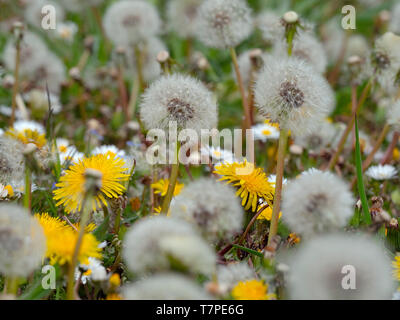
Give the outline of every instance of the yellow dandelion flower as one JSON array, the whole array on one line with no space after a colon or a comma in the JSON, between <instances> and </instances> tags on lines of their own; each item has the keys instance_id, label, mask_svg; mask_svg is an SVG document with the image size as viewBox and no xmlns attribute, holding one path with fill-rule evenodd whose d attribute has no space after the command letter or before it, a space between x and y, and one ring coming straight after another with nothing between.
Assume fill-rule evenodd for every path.
<instances>
[{"instance_id":1,"label":"yellow dandelion flower","mask_svg":"<svg viewBox=\"0 0 400 320\"><path fill-rule=\"evenodd\" d=\"M268 294L268 285L263 282L265 281L260 280L252 279L254 280L240 281L232 290L232 295L235 300L271 300L276 298L275 294Z\"/></svg>"},{"instance_id":2,"label":"yellow dandelion flower","mask_svg":"<svg viewBox=\"0 0 400 320\"><path fill-rule=\"evenodd\" d=\"M393 153L393 160L397 161L400 160L400 152L398 148L394 148Z\"/></svg>"},{"instance_id":3,"label":"yellow dandelion flower","mask_svg":"<svg viewBox=\"0 0 400 320\"><path fill-rule=\"evenodd\" d=\"M169 180L167 179L161 179L156 182L151 184L151 186L155 191L155 193L159 194L164 197L167 193L169 182ZM174 191L174 196L175 196L179 195L181 191L184 186L184 184L180 183L177 180Z\"/></svg>"},{"instance_id":4,"label":"yellow dandelion flower","mask_svg":"<svg viewBox=\"0 0 400 320\"><path fill-rule=\"evenodd\" d=\"M17 140L23 143L24 144L28 144L30 143L35 144L38 149L40 149L45 146L47 142L44 134L42 134L35 130L27 129L26 129L22 131L17 131L14 129L9 129L3 134Z\"/></svg>"},{"instance_id":5,"label":"yellow dandelion flower","mask_svg":"<svg viewBox=\"0 0 400 320\"><path fill-rule=\"evenodd\" d=\"M392 263L394 270L393 274L394 278L398 281L400 281L400 255L396 256L394 261Z\"/></svg>"},{"instance_id":6,"label":"yellow dandelion flower","mask_svg":"<svg viewBox=\"0 0 400 320\"><path fill-rule=\"evenodd\" d=\"M279 123L275 123L271 122L271 120L269 119L267 119L263 122L266 124L270 126L274 127L279 130Z\"/></svg>"},{"instance_id":7,"label":"yellow dandelion flower","mask_svg":"<svg viewBox=\"0 0 400 320\"><path fill-rule=\"evenodd\" d=\"M253 164L246 161L246 160L242 163L223 163L215 167L215 173L221 176L220 181L226 180L228 184L231 184L238 188L236 195L242 197L242 206L245 206L245 210L249 210L251 208L253 212L256 211L258 203L258 199L261 198L265 200L270 206L272 204L274 189L273 185L269 181L264 171L260 168L255 168Z\"/></svg>"},{"instance_id":8,"label":"yellow dandelion flower","mask_svg":"<svg viewBox=\"0 0 400 320\"><path fill-rule=\"evenodd\" d=\"M100 154L82 159L75 163L67 170L65 175L61 177L59 183L55 185L57 188L54 192L54 199L58 201L57 205L64 205L65 209L68 213L80 211L81 209L85 194L85 173L88 168L102 173L101 186L100 190L94 195L93 206L94 210L102 205L107 206L106 198L116 198L125 191L125 187L121 182L126 181L130 175L126 173L127 169L124 166L124 162L121 158L117 157L113 154Z\"/></svg>"},{"instance_id":9,"label":"yellow dandelion flower","mask_svg":"<svg viewBox=\"0 0 400 320\"><path fill-rule=\"evenodd\" d=\"M63 265L71 262L77 240L78 240L78 232L61 219L53 217L46 213L41 214L36 214L35 217L43 228L46 239L47 248L46 257L50 259L50 263ZM101 250L99 247L99 242L92 233L85 233L82 240L82 244L78 255L78 259L81 264L89 264L89 257L96 258L101 258Z\"/></svg>"},{"instance_id":10,"label":"yellow dandelion flower","mask_svg":"<svg viewBox=\"0 0 400 320\"><path fill-rule=\"evenodd\" d=\"M14 195L14 191L11 185L7 185L3 188L6 190L7 190L7 194L8 198L12 198Z\"/></svg>"},{"instance_id":11,"label":"yellow dandelion flower","mask_svg":"<svg viewBox=\"0 0 400 320\"><path fill-rule=\"evenodd\" d=\"M106 300L123 300L121 296L119 294L115 293L111 293L106 296Z\"/></svg>"},{"instance_id":12,"label":"yellow dandelion flower","mask_svg":"<svg viewBox=\"0 0 400 320\"><path fill-rule=\"evenodd\" d=\"M157 216L161 214L161 208L162 210L161 206L156 207L154 209L154 213L153 211L152 215ZM170 216L170 210L168 210L168 212L167 216Z\"/></svg>"},{"instance_id":13,"label":"yellow dandelion flower","mask_svg":"<svg viewBox=\"0 0 400 320\"><path fill-rule=\"evenodd\" d=\"M261 206L256 210L258 211L262 209L262 206L266 207L265 208L259 215L257 218L257 220L265 220L270 221L272 217L272 207L266 204L265 204ZM281 218L282 212L280 212L279 215L279 219Z\"/></svg>"},{"instance_id":14,"label":"yellow dandelion flower","mask_svg":"<svg viewBox=\"0 0 400 320\"><path fill-rule=\"evenodd\" d=\"M116 273L115 273L110 277L109 282L112 287L118 287L122 284L121 283L120 275Z\"/></svg>"}]
</instances>

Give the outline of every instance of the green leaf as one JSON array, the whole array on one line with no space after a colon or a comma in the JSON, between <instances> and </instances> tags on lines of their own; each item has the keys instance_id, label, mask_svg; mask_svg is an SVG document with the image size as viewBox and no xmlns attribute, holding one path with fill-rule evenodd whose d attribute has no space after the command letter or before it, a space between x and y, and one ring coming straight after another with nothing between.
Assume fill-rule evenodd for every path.
<instances>
[{"instance_id":1,"label":"green leaf","mask_svg":"<svg viewBox=\"0 0 400 320\"><path fill-rule=\"evenodd\" d=\"M260 252L244 247L236 244L233 244L232 246L237 249L239 249L248 253L255 255L259 257L264 257L264 255Z\"/></svg>"},{"instance_id":2,"label":"green leaf","mask_svg":"<svg viewBox=\"0 0 400 320\"><path fill-rule=\"evenodd\" d=\"M369 210L368 203L365 191L365 189L363 181L363 177L362 162L360 144L359 140L359 136L357 116L355 116L355 131L356 139L355 154L355 158L357 173L357 180L358 190L362 205L363 215L363 223L367 224L367 225L371 224L371 218Z\"/></svg>"}]
</instances>

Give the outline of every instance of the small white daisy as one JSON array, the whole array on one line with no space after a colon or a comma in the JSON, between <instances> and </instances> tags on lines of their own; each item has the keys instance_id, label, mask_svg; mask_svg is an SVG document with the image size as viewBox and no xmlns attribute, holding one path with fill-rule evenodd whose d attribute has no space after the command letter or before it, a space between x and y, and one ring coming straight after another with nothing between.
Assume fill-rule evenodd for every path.
<instances>
[{"instance_id":1,"label":"small white daisy","mask_svg":"<svg viewBox=\"0 0 400 320\"><path fill-rule=\"evenodd\" d=\"M236 160L234 154L229 150L221 149L220 147L216 147L205 145L207 146L202 146L200 150L202 156L204 156L209 157L218 162L225 162L232 163Z\"/></svg>"},{"instance_id":2,"label":"small white daisy","mask_svg":"<svg viewBox=\"0 0 400 320\"><path fill-rule=\"evenodd\" d=\"M375 180L387 180L392 179L396 176L397 172L397 171L393 166L389 165L380 165L376 166L372 166L366 171L366 175L371 178Z\"/></svg>"},{"instance_id":3,"label":"small white daisy","mask_svg":"<svg viewBox=\"0 0 400 320\"><path fill-rule=\"evenodd\" d=\"M45 133L45 131L44 127L40 124L36 122L32 121L28 121L23 120L19 121L16 121L13 126L16 131L21 132L22 132L28 129L33 131L37 131L38 133L43 134Z\"/></svg>"},{"instance_id":4,"label":"small white daisy","mask_svg":"<svg viewBox=\"0 0 400 320\"><path fill-rule=\"evenodd\" d=\"M65 22L57 25L56 34L57 37L63 40L71 42L72 41L73 41L75 35L78 30L78 28L76 24L72 22Z\"/></svg>"},{"instance_id":5,"label":"small white daisy","mask_svg":"<svg viewBox=\"0 0 400 320\"><path fill-rule=\"evenodd\" d=\"M101 261L91 257L89 257L89 263L88 265L82 264L80 265L80 269L86 270L86 271L81 274L81 271L77 268L75 272L75 279L78 280L80 276L81 276L81 283L86 284L89 280L94 281L103 281L107 279L107 274L106 270L102 264Z\"/></svg>"},{"instance_id":6,"label":"small white daisy","mask_svg":"<svg viewBox=\"0 0 400 320\"><path fill-rule=\"evenodd\" d=\"M115 145L101 145L103 146L96 147L92 152L93 155L102 154L106 154L110 152L121 158L125 157L126 154L124 150L122 150L118 149Z\"/></svg>"},{"instance_id":7,"label":"small white daisy","mask_svg":"<svg viewBox=\"0 0 400 320\"><path fill-rule=\"evenodd\" d=\"M278 128L265 123L261 124L258 124L252 127L253 132L255 140L259 140L265 142L268 140L275 140L279 139L280 132Z\"/></svg>"}]
</instances>

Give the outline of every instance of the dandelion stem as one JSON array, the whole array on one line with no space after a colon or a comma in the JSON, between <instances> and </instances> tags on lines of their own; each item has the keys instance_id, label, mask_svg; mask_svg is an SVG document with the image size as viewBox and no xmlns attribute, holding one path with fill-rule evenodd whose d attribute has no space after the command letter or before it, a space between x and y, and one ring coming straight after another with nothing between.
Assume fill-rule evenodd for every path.
<instances>
[{"instance_id":1,"label":"dandelion stem","mask_svg":"<svg viewBox=\"0 0 400 320\"><path fill-rule=\"evenodd\" d=\"M379 149L383 142L388 132L390 127L389 124L385 124L385 125L380 134L374 146L372 151L370 152L368 156L364 161L362 167L362 171L364 172L369 166L371 164L376 153ZM351 185L351 189L354 187L357 180L357 179L356 175L352 180Z\"/></svg>"},{"instance_id":2,"label":"dandelion stem","mask_svg":"<svg viewBox=\"0 0 400 320\"><path fill-rule=\"evenodd\" d=\"M18 282L19 282L17 277L9 277L5 279L5 283L6 293L14 295L17 295L18 289Z\"/></svg>"},{"instance_id":3,"label":"dandelion stem","mask_svg":"<svg viewBox=\"0 0 400 320\"><path fill-rule=\"evenodd\" d=\"M27 210L31 211L31 171L28 165L26 163L25 168L25 191L23 200L24 206Z\"/></svg>"},{"instance_id":4,"label":"dandelion stem","mask_svg":"<svg viewBox=\"0 0 400 320\"><path fill-rule=\"evenodd\" d=\"M77 240L68 272L67 289L67 300L75 300L74 282L75 274L75 269L78 262L78 257L82 243L83 237L85 232L85 228L89 220L92 202L92 196L88 195L84 201L83 210L81 218L79 227L79 231Z\"/></svg>"},{"instance_id":5,"label":"dandelion stem","mask_svg":"<svg viewBox=\"0 0 400 320\"><path fill-rule=\"evenodd\" d=\"M14 123L17 104L17 97L19 89L19 70L20 66L21 50L21 37L18 37L16 41L16 54L15 61L14 80L12 96L12 112L10 122L10 127L12 127Z\"/></svg>"},{"instance_id":6,"label":"dandelion stem","mask_svg":"<svg viewBox=\"0 0 400 320\"><path fill-rule=\"evenodd\" d=\"M382 160L381 161L381 165L384 165L390 162L393 156L393 152L396 146L400 136L400 132L399 131L395 131L391 142L387 150L386 151L384 156Z\"/></svg>"},{"instance_id":7,"label":"dandelion stem","mask_svg":"<svg viewBox=\"0 0 400 320\"><path fill-rule=\"evenodd\" d=\"M136 63L136 71L140 89L141 92L145 87L144 79L143 74L143 54L139 47L137 46L136 45L134 49L135 53Z\"/></svg>"},{"instance_id":8,"label":"dandelion stem","mask_svg":"<svg viewBox=\"0 0 400 320\"><path fill-rule=\"evenodd\" d=\"M243 108L244 114L244 129L249 129L251 126L251 116L248 102L240 71L238 63L237 55L235 49L231 46L230 51L235 71L238 84L242 99Z\"/></svg>"},{"instance_id":9,"label":"dandelion stem","mask_svg":"<svg viewBox=\"0 0 400 320\"><path fill-rule=\"evenodd\" d=\"M162 206L161 213L168 214L169 207L173 196L176 184L179 171L179 145L176 141L175 159L174 163L171 164L171 171L167 193L164 199Z\"/></svg>"},{"instance_id":10,"label":"dandelion stem","mask_svg":"<svg viewBox=\"0 0 400 320\"><path fill-rule=\"evenodd\" d=\"M351 119L348 122L345 130L342 135L340 140L336 151L332 157L328 165L327 170L332 170L335 166L340 155L343 150L349 134L352 131L355 120L355 115L358 115L365 101L369 91L372 86L373 80L372 77L365 87L360 98L356 107L352 108L353 112ZM354 94L356 94L356 89L353 85L352 99L353 107L356 102L354 98Z\"/></svg>"},{"instance_id":11,"label":"dandelion stem","mask_svg":"<svg viewBox=\"0 0 400 320\"><path fill-rule=\"evenodd\" d=\"M276 179L275 191L270 228L268 240L268 247L272 242L272 240L277 233L279 216L282 191L282 187L284 166L284 162L286 151L288 136L288 131L286 128L282 128L280 132L278 151Z\"/></svg>"},{"instance_id":12,"label":"dandelion stem","mask_svg":"<svg viewBox=\"0 0 400 320\"><path fill-rule=\"evenodd\" d=\"M237 243L240 245L241 244L242 244L245 239L247 235L250 230L250 229L257 219L260 214L266 209L266 207L262 207L262 208L258 210L258 212L254 215L249 223L246 228L246 229L242 235Z\"/></svg>"}]
</instances>

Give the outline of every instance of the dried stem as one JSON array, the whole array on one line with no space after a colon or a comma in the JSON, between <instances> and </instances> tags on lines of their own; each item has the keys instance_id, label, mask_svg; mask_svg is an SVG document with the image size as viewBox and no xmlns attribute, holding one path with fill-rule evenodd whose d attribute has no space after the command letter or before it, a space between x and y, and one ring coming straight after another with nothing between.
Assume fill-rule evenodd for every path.
<instances>
[{"instance_id":1,"label":"dried stem","mask_svg":"<svg viewBox=\"0 0 400 320\"><path fill-rule=\"evenodd\" d=\"M242 100L244 115L244 129L250 129L251 127L251 116L248 102L240 71L238 63L237 55L235 49L231 47L230 50L231 55L235 71L238 84Z\"/></svg>"},{"instance_id":2,"label":"dried stem","mask_svg":"<svg viewBox=\"0 0 400 320\"><path fill-rule=\"evenodd\" d=\"M274 201L272 211L272 216L270 225L270 229L268 239L268 246L270 245L272 240L277 233L279 216L282 191L282 187L284 167L284 163L286 151L288 136L288 131L286 128L282 128L280 132L278 151L277 167L276 178Z\"/></svg>"},{"instance_id":3,"label":"dried stem","mask_svg":"<svg viewBox=\"0 0 400 320\"><path fill-rule=\"evenodd\" d=\"M393 154L393 152L396 146L400 136L400 132L399 131L395 131L391 142L387 150L386 151L384 156L380 163L383 165L388 163L392 160Z\"/></svg>"}]
</instances>

